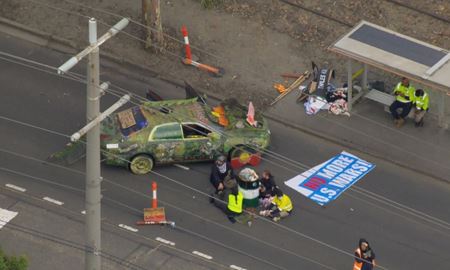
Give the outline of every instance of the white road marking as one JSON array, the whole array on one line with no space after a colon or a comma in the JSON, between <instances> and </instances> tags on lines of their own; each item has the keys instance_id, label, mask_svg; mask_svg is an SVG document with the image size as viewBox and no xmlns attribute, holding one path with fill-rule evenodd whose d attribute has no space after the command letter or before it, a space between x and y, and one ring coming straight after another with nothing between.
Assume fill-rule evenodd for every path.
<instances>
[{"instance_id":1,"label":"white road marking","mask_svg":"<svg viewBox=\"0 0 450 270\"><path fill-rule=\"evenodd\" d=\"M118 225L118 226L127 230L134 232L138 232L138 229L132 227L127 225L121 224Z\"/></svg>"},{"instance_id":2,"label":"white road marking","mask_svg":"<svg viewBox=\"0 0 450 270\"><path fill-rule=\"evenodd\" d=\"M230 269L243 270L248 270L245 268L243 268L239 266L234 265L230 265Z\"/></svg>"},{"instance_id":3,"label":"white road marking","mask_svg":"<svg viewBox=\"0 0 450 270\"><path fill-rule=\"evenodd\" d=\"M158 237L154 238L158 241L163 243L166 244L173 246L175 246L175 243L168 240L164 239L160 237Z\"/></svg>"},{"instance_id":4,"label":"white road marking","mask_svg":"<svg viewBox=\"0 0 450 270\"><path fill-rule=\"evenodd\" d=\"M85 215L86 214L86 210L82 210L84 211L81 211L81 214Z\"/></svg>"},{"instance_id":5,"label":"white road marking","mask_svg":"<svg viewBox=\"0 0 450 270\"><path fill-rule=\"evenodd\" d=\"M25 192L26 190L27 189L11 184L7 183L9 184L4 185L7 187L21 192Z\"/></svg>"},{"instance_id":6,"label":"white road marking","mask_svg":"<svg viewBox=\"0 0 450 270\"><path fill-rule=\"evenodd\" d=\"M16 216L18 213L19 212L15 212L0 208L0 229Z\"/></svg>"},{"instance_id":7,"label":"white road marking","mask_svg":"<svg viewBox=\"0 0 450 270\"><path fill-rule=\"evenodd\" d=\"M59 205L63 205L64 203L60 201L53 199L49 197L45 197L42 199L52 203Z\"/></svg>"},{"instance_id":8,"label":"white road marking","mask_svg":"<svg viewBox=\"0 0 450 270\"><path fill-rule=\"evenodd\" d=\"M197 255L206 259L211 260L213 257L209 255L202 253L198 251L194 251L196 250L192 251L193 254Z\"/></svg>"},{"instance_id":9,"label":"white road marking","mask_svg":"<svg viewBox=\"0 0 450 270\"><path fill-rule=\"evenodd\" d=\"M173 166L180 168L184 170L190 170L190 168L186 166L178 164L173 164Z\"/></svg>"}]
</instances>

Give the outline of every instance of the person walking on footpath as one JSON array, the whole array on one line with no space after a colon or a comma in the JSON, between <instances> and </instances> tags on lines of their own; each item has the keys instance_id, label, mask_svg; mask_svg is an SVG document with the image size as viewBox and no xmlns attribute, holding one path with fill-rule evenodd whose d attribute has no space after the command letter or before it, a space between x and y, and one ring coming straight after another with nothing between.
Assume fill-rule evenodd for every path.
<instances>
[{"instance_id":1,"label":"person walking on footpath","mask_svg":"<svg viewBox=\"0 0 450 270\"><path fill-rule=\"evenodd\" d=\"M354 254L355 254L355 259L354 263L353 270L372 270L375 266L375 254L371 248L367 240L363 238L362 237L359 241L359 245Z\"/></svg>"},{"instance_id":2,"label":"person walking on footpath","mask_svg":"<svg viewBox=\"0 0 450 270\"><path fill-rule=\"evenodd\" d=\"M396 99L390 106L390 111L394 119L394 123L399 129L404 123L406 118L411 110L414 99L415 87L411 86L408 78L403 77L401 82L398 83L394 89L393 93L396 97ZM401 109L401 112L399 113L398 109Z\"/></svg>"},{"instance_id":3,"label":"person walking on footpath","mask_svg":"<svg viewBox=\"0 0 450 270\"><path fill-rule=\"evenodd\" d=\"M417 89L415 92L414 99L414 115L415 127L419 127L423 126L424 121L423 120L424 116L429 109L429 95L425 91L421 89Z\"/></svg>"},{"instance_id":4,"label":"person walking on footpath","mask_svg":"<svg viewBox=\"0 0 450 270\"><path fill-rule=\"evenodd\" d=\"M215 189L215 193L217 194L223 191L224 189L224 183L223 185L224 180L229 179L235 179L235 174L232 168L230 163L226 161L226 157L222 155L216 159L216 160L211 170L210 181L212 185L213 185Z\"/></svg>"}]
</instances>

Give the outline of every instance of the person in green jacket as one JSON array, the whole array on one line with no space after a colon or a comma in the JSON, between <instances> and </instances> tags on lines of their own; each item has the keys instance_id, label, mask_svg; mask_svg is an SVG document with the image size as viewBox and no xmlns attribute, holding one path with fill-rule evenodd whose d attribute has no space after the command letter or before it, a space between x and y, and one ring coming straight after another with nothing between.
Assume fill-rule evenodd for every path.
<instances>
[{"instance_id":1,"label":"person in green jacket","mask_svg":"<svg viewBox=\"0 0 450 270\"><path fill-rule=\"evenodd\" d=\"M414 115L415 127L419 127L423 126L424 120L424 116L429 109L429 95L425 91L421 89L417 89L415 92L414 97L414 102L413 100L414 106Z\"/></svg>"}]
</instances>

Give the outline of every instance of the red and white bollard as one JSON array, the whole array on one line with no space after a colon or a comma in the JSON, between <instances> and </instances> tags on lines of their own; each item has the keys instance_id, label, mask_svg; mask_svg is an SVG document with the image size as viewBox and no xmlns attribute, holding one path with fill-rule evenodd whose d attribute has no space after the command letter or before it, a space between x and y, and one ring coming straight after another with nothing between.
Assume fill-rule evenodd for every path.
<instances>
[{"instance_id":1,"label":"red and white bollard","mask_svg":"<svg viewBox=\"0 0 450 270\"><path fill-rule=\"evenodd\" d=\"M217 77L222 77L224 73L224 71L222 68L218 68L214 67L204 64L198 62L192 59L192 55L188 36L188 32L186 26L182 26L181 30L183 35L185 46L185 58L183 59L183 63L187 65L191 65L198 68L208 72Z\"/></svg>"},{"instance_id":2,"label":"red and white bollard","mask_svg":"<svg viewBox=\"0 0 450 270\"><path fill-rule=\"evenodd\" d=\"M181 30L183 35L185 46L185 50L186 54L185 55L186 59L187 59L191 60L192 58L191 50L189 42L188 33L186 26L183 25Z\"/></svg>"},{"instance_id":3,"label":"red and white bollard","mask_svg":"<svg viewBox=\"0 0 450 270\"><path fill-rule=\"evenodd\" d=\"M152 200L152 208L157 208L157 184L154 180L152 183L152 191L153 195Z\"/></svg>"}]
</instances>

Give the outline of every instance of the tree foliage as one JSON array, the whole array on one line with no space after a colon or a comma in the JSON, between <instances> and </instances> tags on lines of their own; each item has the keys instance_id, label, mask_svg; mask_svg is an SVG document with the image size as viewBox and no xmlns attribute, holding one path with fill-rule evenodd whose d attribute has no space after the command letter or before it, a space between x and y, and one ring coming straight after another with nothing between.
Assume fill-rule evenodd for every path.
<instances>
[{"instance_id":1,"label":"tree foliage","mask_svg":"<svg viewBox=\"0 0 450 270\"><path fill-rule=\"evenodd\" d=\"M28 263L27 259L23 256L15 257L17 256L9 256L5 254L1 248L0 249L0 270L26 270L28 267Z\"/></svg>"}]
</instances>

